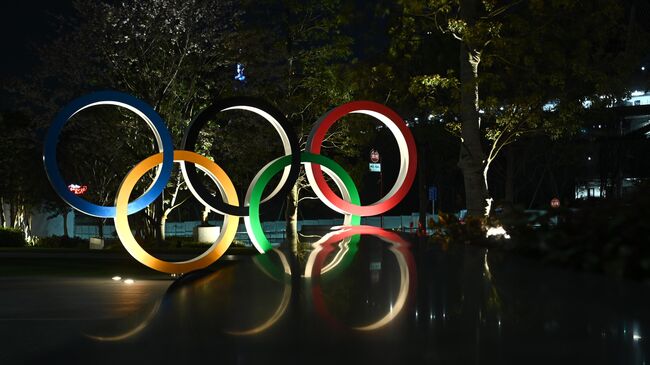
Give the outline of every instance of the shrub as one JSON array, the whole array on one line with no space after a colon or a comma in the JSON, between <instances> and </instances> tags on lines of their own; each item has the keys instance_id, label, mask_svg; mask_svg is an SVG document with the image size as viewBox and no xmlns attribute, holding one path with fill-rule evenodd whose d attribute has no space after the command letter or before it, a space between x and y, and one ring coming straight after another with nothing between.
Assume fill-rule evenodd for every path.
<instances>
[{"instance_id":1,"label":"shrub","mask_svg":"<svg viewBox=\"0 0 650 365\"><path fill-rule=\"evenodd\" d=\"M455 215L451 214L440 213L438 222L437 223L430 219L427 226L435 231L430 238L433 242L444 243L476 243L485 241L485 218L480 218L468 217L462 221L458 219Z\"/></svg>"},{"instance_id":2,"label":"shrub","mask_svg":"<svg viewBox=\"0 0 650 365\"><path fill-rule=\"evenodd\" d=\"M83 239L78 237L56 236L52 236L50 237L41 237L37 240L36 245L40 247L53 248L74 248L81 249L88 248L88 240Z\"/></svg>"},{"instance_id":3,"label":"shrub","mask_svg":"<svg viewBox=\"0 0 650 365\"><path fill-rule=\"evenodd\" d=\"M26 242L22 230L18 229L10 228L0 228L0 247L21 247L26 246Z\"/></svg>"}]
</instances>

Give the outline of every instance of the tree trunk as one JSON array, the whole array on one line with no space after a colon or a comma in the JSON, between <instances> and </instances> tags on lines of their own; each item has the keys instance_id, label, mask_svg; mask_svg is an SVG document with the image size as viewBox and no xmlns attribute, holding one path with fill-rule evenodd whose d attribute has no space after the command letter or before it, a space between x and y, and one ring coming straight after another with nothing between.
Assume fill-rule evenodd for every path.
<instances>
[{"instance_id":1,"label":"tree trunk","mask_svg":"<svg viewBox=\"0 0 650 365\"><path fill-rule=\"evenodd\" d=\"M158 236L160 242L164 241L166 238L165 230L167 217L167 214L164 214L160 219L158 227L157 237Z\"/></svg>"},{"instance_id":2,"label":"tree trunk","mask_svg":"<svg viewBox=\"0 0 650 365\"><path fill-rule=\"evenodd\" d=\"M201 225L204 226L208 226L208 220L210 209L206 206L205 206L202 212L201 221Z\"/></svg>"},{"instance_id":3,"label":"tree trunk","mask_svg":"<svg viewBox=\"0 0 650 365\"><path fill-rule=\"evenodd\" d=\"M485 163L485 156L481 142L479 106L478 69L481 57L480 51L463 39L460 49L460 66L461 98L460 112L461 122L461 148L458 166L463 173L466 197L466 203L468 215L478 217L488 214L491 200L488 194ZM461 0L460 4L461 14L461 19L465 20L470 26L475 23L478 0Z\"/></svg>"},{"instance_id":4,"label":"tree trunk","mask_svg":"<svg viewBox=\"0 0 650 365\"><path fill-rule=\"evenodd\" d=\"M5 212L4 205L4 198L0 198L0 227L6 228Z\"/></svg>"},{"instance_id":5,"label":"tree trunk","mask_svg":"<svg viewBox=\"0 0 650 365\"><path fill-rule=\"evenodd\" d=\"M14 200L12 199L10 199L9 206L9 214L8 218L7 227L11 227L12 228L14 227L15 217L16 216Z\"/></svg>"},{"instance_id":6,"label":"tree trunk","mask_svg":"<svg viewBox=\"0 0 650 365\"><path fill-rule=\"evenodd\" d=\"M425 167L426 164L424 159L427 157L421 155L419 156L418 171L418 183L419 205L419 222L421 227L427 227L426 214L427 209L429 204L428 196L426 186L427 185Z\"/></svg>"},{"instance_id":7,"label":"tree trunk","mask_svg":"<svg viewBox=\"0 0 650 365\"><path fill-rule=\"evenodd\" d=\"M296 183L291 190L288 195L286 200L287 204L287 208L285 213L286 225L286 239L285 243L290 249L292 253L296 254L298 251L298 241L299 243L297 228L298 202L299 195L298 188L298 183Z\"/></svg>"},{"instance_id":8,"label":"tree trunk","mask_svg":"<svg viewBox=\"0 0 650 365\"><path fill-rule=\"evenodd\" d=\"M31 219L31 215L29 212L28 207L22 204L16 204L16 211L15 215L13 219L13 228L19 229L23 231L24 237L26 241L30 244L32 243Z\"/></svg>"},{"instance_id":9,"label":"tree trunk","mask_svg":"<svg viewBox=\"0 0 650 365\"><path fill-rule=\"evenodd\" d=\"M505 201L511 204L514 204L514 184L515 156L515 152L513 146L509 146L506 151L506 156L507 160L506 167L505 195Z\"/></svg>"},{"instance_id":10,"label":"tree trunk","mask_svg":"<svg viewBox=\"0 0 650 365\"><path fill-rule=\"evenodd\" d=\"M63 221L63 236L65 237L69 237L68 231L67 218L69 214L69 212L70 211L66 210L62 213Z\"/></svg>"},{"instance_id":11,"label":"tree trunk","mask_svg":"<svg viewBox=\"0 0 650 365\"><path fill-rule=\"evenodd\" d=\"M98 236L103 239L104 236L103 233L104 219L102 218L98 218Z\"/></svg>"}]
</instances>

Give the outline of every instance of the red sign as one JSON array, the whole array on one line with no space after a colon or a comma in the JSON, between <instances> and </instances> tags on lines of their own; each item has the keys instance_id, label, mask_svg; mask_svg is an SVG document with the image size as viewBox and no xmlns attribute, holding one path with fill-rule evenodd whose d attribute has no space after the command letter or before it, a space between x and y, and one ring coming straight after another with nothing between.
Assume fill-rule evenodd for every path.
<instances>
[{"instance_id":1,"label":"red sign","mask_svg":"<svg viewBox=\"0 0 650 365\"><path fill-rule=\"evenodd\" d=\"M87 190L88 189L87 185L83 185L71 184L67 186L69 190L76 195L80 195L84 194Z\"/></svg>"},{"instance_id":2,"label":"red sign","mask_svg":"<svg viewBox=\"0 0 650 365\"><path fill-rule=\"evenodd\" d=\"M550 203L551 207L554 208L559 208L560 206L560 200L557 198L553 198Z\"/></svg>"},{"instance_id":3,"label":"red sign","mask_svg":"<svg viewBox=\"0 0 650 365\"><path fill-rule=\"evenodd\" d=\"M378 151L374 149L370 151L370 160L374 163L378 163L380 159L380 156Z\"/></svg>"}]
</instances>

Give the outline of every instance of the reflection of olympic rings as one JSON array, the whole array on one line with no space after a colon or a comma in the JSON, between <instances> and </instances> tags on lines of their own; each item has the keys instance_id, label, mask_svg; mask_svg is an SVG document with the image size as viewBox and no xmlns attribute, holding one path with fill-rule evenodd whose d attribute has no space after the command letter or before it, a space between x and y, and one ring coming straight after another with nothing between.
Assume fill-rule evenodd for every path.
<instances>
[{"instance_id":1,"label":"reflection of olympic rings","mask_svg":"<svg viewBox=\"0 0 650 365\"><path fill-rule=\"evenodd\" d=\"M415 262L406 242L398 234L375 227L359 226L349 227L330 233L314 244L301 277L308 279L305 283L311 290L311 298L317 313L334 328L343 330L347 329L327 308L320 283L326 279L343 274L355 257L358 251L357 245L361 235L372 235L392 244L388 249L395 257L399 266L400 287L394 303L387 314L370 324L351 328L362 332L382 329L396 319L408 306L415 292ZM243 336L257 335L270 329L283 317L290 305L292 290L291 276L292 270L285 254L279 250L273 249L271 254L252 257L253 262L265 275L283 285L281 297L272 314L258 324L244 329L223 329L228 335ZM173 292L188 285L193 286L206 285L220 270L208 275L209 271L197 271L192 274L184 276L172 284L161 299L157 300L142 318L141 322L122 333L111 335L85 335L94 340L106 342L122 341L140 333L151 324L162 308L169 307ZM264 302L265 307L271 303ZM333 253L333 258L328 260ZM274 253L278 258L274 259Z\"/></svg>"},{"instance_id":2,"label":"reflection of olympic rings","mask_svg":"<svg viewBox=\"0 0 650 365\"><path fill-rule=\"evenodd\" d=\"M400 271L400 289L397 297L389 312L378 320L370 324L352 328L362 331L371 331L383 327L395 319L405 306L408 298L414 296L416 275L415 270L415 263L406 241L396 233L371 226L356 226L329 233L314 244L315 249L309 257L304 275L312 278L312 296L316 310L319 314L335 327L341 327L337 320L330 314L326 307L320 283L324 261L335 248L335 243L350 236L361 235L373 235L391 244L390 250L396 257Z\"/></svg>"},{"instance_id":3,"label":"reflection of olympic rings","mask_svg":"<svg viewBox=\"0 0 650 365\"><path fill-rule=\"evenodd\" d=\"M370 331L379 329L390 323L401 313L415 293L416 279L415 262L407 242L397 234L377 227L365 226L357 226L343 228L327 234L314 244L305 266L303 277L309 279L315 308L319 315L335 328L345 327L328 311L320 283L337 276L346 270L358 251L358 243L361 235L371 235L391 244L389 250L396 258L400 273L400 288L396 299L389 312L381 318L370 324L352 328L361 331ZM283 265L283 270L271 262L268 255L254 257L255 263L265 274L279 282L286 282L291 273L290 268L284 255L280 250L273 250L280 258ZM278 320L286 309L287 303L283 300L272 317L261 326L251 330L240 332L236 334L252 334L261 332ZM334 252L334 257L326 264L327 258ZM286 283L283 298L288 296Z\"/></svg>"},{"instance_id":4,"label":"reflection of olympic rings","mask_svg":"<svg viewBox=\"0 0 650 365\"><path fill-rule=\"evenodd\" d=\"M243 206L239 206L239 201L230 180L221 168L206 158L189 151L174 151L171 137L162 120L150 106L127 94L108 91L90 94L77 99L62 109L55 119L46 136L43 157L46 172L56 192L72 207L84 213L101 218L114 218L117 232L128 252L142 263L157 270L169 273L182 273L203 268L215 261L224 253L235 235L239 217L243 216L248 233L255 246L262 254L273 247L265 236L260 222L259 205L289 190L296 182L301 162L303 163L311 186L322 201L332 209L345 215L344 226L360 225L360 216L377 215L389 210L402 200L410 188L415 174L416 153L412 135L404 122L394 111L380 104L365 101L347 103L325 114L314 126L307 143L308 152L299 152L297 138L282 113L266 102L250 98L233 98L220 101L202 111L190 124L183 138L183 149L194 149L201 128L218 113L229 110L246 110L259 115L271 123L281 138L285 155L272 161L261 169L250 184ZM147 122L153 131L159 147L159 153L144 160L133 168L124 179L116 198L116 206L101 206L90 203L69 191L56 163L56 148L58 137L67 121L80 111L95 105L115 105L129 109ZM204 206L224 215L224 227L217 241L203 254L189 261L173 263L160 260L150 255L139 246L130 231L127 216L145 208L161 195L170 177L174 159L180 163L183 175L191 192ZM325 134L335 121L350 113L359 113L371 116L382 122L393 134L400 150L400 168L396 182L387 195L369 206L361 206L357 190L352 180L342 167L333 161L319 154ZM129 204L129 196L141 176L156 165L160 165L153 183L142 196ZM208 174L218 187L222 199L213 196L201 183L196 171L196 166ZM278 184L267 197L262 198L264 188L280 170L284 171ZM323 177L323 171L329 176L341 192L342 199L332 191Z\"/></svg>"},{"instance_id":5,"label":"reflection of olympic rings","mask_svg":"<svg viewBox=\"0 0 650 365\"><path fill-rule=\"evenodd\" d=\"M291 276L291 271L289 263L283 253L276 249L271 250L276 253L280 259L282 266L283 272L282 276L277 275L274 270L275 266L268 259L268 255L262 255L254 258L256 265L269 277L280 282L284 282L283 293L280 303L270 318L266 320L261 324L252 328L244 330L234 330L226 331L228 334L240 336L254 335L263 332L274 325L284 314L289 305L292 291L291 282L287 278ZM260 264L257 259L261 257L265 260Z\"/></svg>"}]
</instances>

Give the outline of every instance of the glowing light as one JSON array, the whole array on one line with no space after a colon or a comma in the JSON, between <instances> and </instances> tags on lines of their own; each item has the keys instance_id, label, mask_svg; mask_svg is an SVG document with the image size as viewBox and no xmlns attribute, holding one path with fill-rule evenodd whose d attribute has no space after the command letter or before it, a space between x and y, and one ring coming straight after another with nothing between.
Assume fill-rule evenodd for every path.
<instances>
[{"instance_id":1,"label":"glowing light","mask_svg":"<svg viewBox=\"0 0 650 365\"><path fill-rule=\"evenodd\" d=\"M111 280L116 281L120 281L122 278L119 276L115 276L111 278L113 279Z\"/></svg>"},{"instance_id":2,"label":"glowing light","mask_svg":"<svg viewBox=\"0 0 650 365\"><path fill-rule=\"evenodd\" d=\"M244 69L243 64L239 63L237 63L236 68L236 74L234 78L235 80L242 81L242 82L246 80L246 76L244 74Z\"/></svg>"},{"instance_id":3,"label":"glowing light","mask_svg":"<svg viewBox=\"0 0 650 365\"><path fill-rule=\"evenodd\" d=\"M551 101L542 106L543 111L555 111L555 110L558 105L558 103L554 101Z\"/></svg>"},{"instance_id":4,"label":"glowing light","mask_svg":"<svg viewBox=\"0 0 650 365\"><path fill-rule=\"evenodd\" d=\"M634 90L636 91L632 91L630 95L633 96L641 96L645 95L645 92L643 91Z\"/></svg>"},{"instance_id":5,"label":"glowing light","mask_svg":"<svg viewBox=\"0 0 650 365\"><path fill-rule=\"evenodd\" d=\"M638 341L642 339L643 338L639 335L635 333L634 335L633 333L633 339L634 341Z\"/></svg>"},{"instance_id":6,"label":"glowing light","mask_svg":"<svg viewBox=\"0 0 650 365\"><path fill-rule=\"evenodd\" d=\"M495 236L501 236L506 239L510 239L511 238L504 228L501 226L497 226L499 227L489 227L486 233L486 237Z\"/></svg>"},{"instance_id":7,"label":"glowing light","mask_svg":"<svg viewBox=\"0 0 650 365\"><path fill-rule=\"evenodd\" d=\"M124 282L125 284L130 285L134 284L135 281L133 279L127 278L129 279L125 279Z\"/></svg>"},{"instance_id":8,"label":"glowing light","mask_svg":"<svg viewBox=\"0 0 650 365\"><path fill-rule=\"evenodd\" d=\"M68 184L68 188L72 193L76 195L80 195L84 194L87 190L88 189L87 185L70 184L69 186Z\"/></svg>"}]
</instances>

